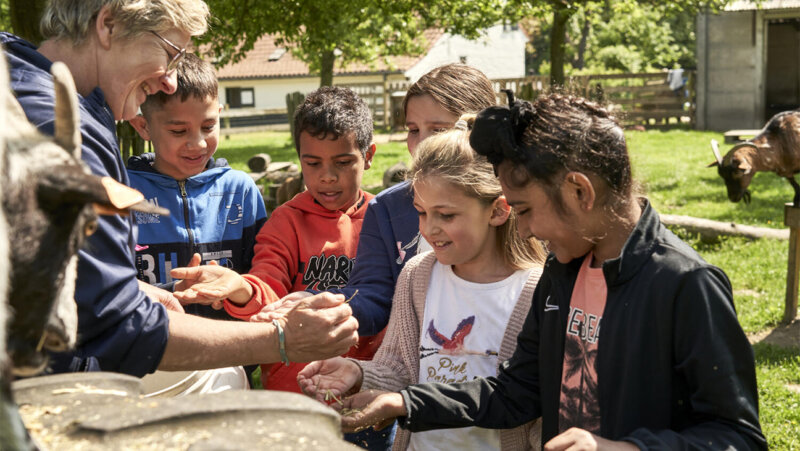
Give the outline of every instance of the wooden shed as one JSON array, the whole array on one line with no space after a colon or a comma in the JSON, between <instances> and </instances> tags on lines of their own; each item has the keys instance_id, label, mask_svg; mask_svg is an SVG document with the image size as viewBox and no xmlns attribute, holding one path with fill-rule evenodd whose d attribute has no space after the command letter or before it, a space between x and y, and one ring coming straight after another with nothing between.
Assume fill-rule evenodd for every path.
<instances>
[{"instance_id":1,"label":"wooden shed","mask_svg":"<svg viewBox=\"0 0 800 451\"><path fill-rule=\"evenodd\" d=\"M732 129L746 129L759 128L775 113L800 107L800 0L763 0L759 5L750 1L734 1L720 14L699 14L697 25L697 98L696 121L697 129L722 131Z\"/></svg>"}]
</instances>

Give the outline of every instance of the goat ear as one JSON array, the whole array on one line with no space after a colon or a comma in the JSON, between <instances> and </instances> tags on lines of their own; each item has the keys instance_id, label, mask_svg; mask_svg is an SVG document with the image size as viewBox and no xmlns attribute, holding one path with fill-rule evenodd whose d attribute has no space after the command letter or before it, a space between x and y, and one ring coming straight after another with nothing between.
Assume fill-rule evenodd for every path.
<instances>
[{"instance_id":1,"label":"goat ear","mask_svg":"<svg viewBox=\"0 0 800 451\"><path fill-rule=\"evenodd\" d=\"M52 65L51 70L53 76L55 92L55 130L54 137L56 142L79 160L81 151L81 137L79 127L79 117L77 95L74 81L68 68L64 63L57 62Z\"/></svg>"},{"instance_id":2,"label":"goat ear","mask_svg":"<svg viewBox=\"0 0 800 451\"><path fill-rule=\"evenodd\" d=\"M53 171L40 179L38 190L40 200L51 203L94 204L96 212L100 214L110 215L119 214L124 215L132 211L138 211L168 215L170 211L152 205L145 201L141 193L116 181L109 177L103 177L87 174L79 168L68 167L61 170Z\"/></svg>"},{"instance_id":3,"label":"goat ear","mask_svg":"<svg viewBox=\"0 0 800 451\"><path fill-rule=\"evenodd\" d=\"M40 202L46 203L55 206L62 204L87 204L97 202L107 202L107 198L98 177L87 174L79 167L61 166L56 168L39 178L38 182L37 191Z\"/></svg>"},{"instance_id":4,"label":"goat ear","mask_svg":"<svg viewBox=\"0 0 800 451\"><path fill-rule=\"evenodd\" d=\"M708 168L719 166L719 163L716 161L715 161L705 166Z\"/></svg>"},{"instance_id":5,"label":"goat ear","mask_svg":"<svg viewBox=\"0 0 800 451\"><path fill-rule=\"evenodd\" d=\"M136 190L118 182L110 177L101 177L100 182L105 192L107 201L106 203L95 203L95 210L100 214L126 214L132 211L136 211L146 213L152 213L167 216L170 214L168 210L152 204L146 201L143 194Z\"/></svg>"}]
</instances>

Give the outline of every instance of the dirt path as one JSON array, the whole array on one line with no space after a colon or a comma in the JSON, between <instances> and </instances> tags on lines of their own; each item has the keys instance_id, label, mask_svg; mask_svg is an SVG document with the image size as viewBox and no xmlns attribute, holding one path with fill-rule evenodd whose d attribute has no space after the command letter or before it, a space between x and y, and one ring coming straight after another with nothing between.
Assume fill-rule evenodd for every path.
<instances>
[{"instance_id":1,"label":"dirt path","mask_svg":"<svg viewBox=\"0 0 800 451\"><path fill-rule=\"evenodd\" d=\"M780 325L771 330L751 335L748 338L752 344L762 342L788 348L791 347L797 348L800 352L800 317L788 325Z\"/></svg>"}]
</instances>

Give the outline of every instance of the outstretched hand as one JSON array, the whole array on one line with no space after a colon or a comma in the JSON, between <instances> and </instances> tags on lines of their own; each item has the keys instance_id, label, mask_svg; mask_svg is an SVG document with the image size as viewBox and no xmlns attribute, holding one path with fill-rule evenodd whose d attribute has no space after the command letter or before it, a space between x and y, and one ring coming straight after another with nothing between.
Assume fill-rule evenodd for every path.
<instances>
[{"instance_id":1,"label":"outstretched hand","mask_svg":"<svg viewBox=\"0 0 800 451\"><path fill-rule=\"evenodd\" d=\"M335 404L330 406L340 411L343 432L357 432L372 426L374 430L380 430L390 425L397 417L406 415L406 409L401 393L373 390L366 390L344 399L340 408Z\"/></svg>"},{"instance_id":2,"label":"outstretched hand","mask_svg":"<svg viewBox=\"0 0 800 451\"><path fill-rule=\"evenodd\" d=\"M323 403L328 404L332 399L336 399L356 393L360 388L363 379L361 367L353 361L340 357L312 362L303 368L298 375L297 382L304 394L314 398Z\"/></svg>"},{"instance_id":3,"label":"outstretched hand","mask_svg":"<svg viewBox=\"0 0 800 451\"><path fill-rule=\"evenodd\" d=\"M220 266L213 260L209 265L171 269L170 275L174 279L181 279L175 285L174 296L184 304L198 303L212 306L217 309L222 308L222 301L228 299L243 304L252 297L252 289L242 276L230 269Z\"/></svg>"}]
</instances>

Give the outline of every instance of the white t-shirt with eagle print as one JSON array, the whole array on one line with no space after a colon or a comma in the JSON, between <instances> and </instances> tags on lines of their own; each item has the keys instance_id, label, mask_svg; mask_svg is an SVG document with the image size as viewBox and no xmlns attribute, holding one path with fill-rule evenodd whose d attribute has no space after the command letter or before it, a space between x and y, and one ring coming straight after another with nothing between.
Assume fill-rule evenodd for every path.
<instances>
[{"instance_id":1,"label":"white t-shirt with eagle print","mask_svg":"<svg viewBox=\"0 0 800 451\"><path fill-rule=\"evenodd\" d=\"M498 354L508 321L529 276L531 270L518 270L504 280L491 283L474 283L459 278L449 266L436 262L433 267L425 304L423 326L420 332L420 383L435 382L447 383L468 381L476 377L495 376L499 365ZM499 431L474 427L412 433L409 450L500 450Z\"/></svg>"}]
</instances>

